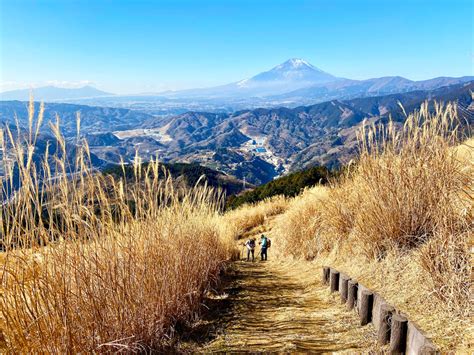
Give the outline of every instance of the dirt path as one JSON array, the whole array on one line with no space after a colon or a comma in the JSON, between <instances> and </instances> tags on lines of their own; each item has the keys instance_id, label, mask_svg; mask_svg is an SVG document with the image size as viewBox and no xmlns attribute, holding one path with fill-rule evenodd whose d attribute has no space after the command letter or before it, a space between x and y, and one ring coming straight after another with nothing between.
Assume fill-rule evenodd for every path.
<instances>
[{"instance_id":1,"label":"dirt path","mask_svg":"<svg viewBox=\"0 0 474 355\"><path fill-rule=\"evenodd\" d=\"M308 352L367 351L375 342L372 326L359 327L357 316L352 312L347 312L337 296L329 293L328 288L320 283L320 270L311 270L310 263L301 261L292 263L273 261L271 251L267 262L254 262L238 261L233 264L229 273L229 280L217 296L210 299L208 314L198 324L195 339L199 338L200 344L191 345L192 351L213 352L233 352L242 351L257 352L261 351L270 352Z\"/></svg>"}]
</instances>

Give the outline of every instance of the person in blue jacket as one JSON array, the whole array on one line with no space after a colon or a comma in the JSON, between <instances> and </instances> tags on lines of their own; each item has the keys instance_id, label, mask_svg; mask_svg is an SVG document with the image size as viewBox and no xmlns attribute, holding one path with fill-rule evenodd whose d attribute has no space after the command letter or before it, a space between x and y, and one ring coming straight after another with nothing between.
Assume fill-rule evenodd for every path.
<instances>
[{"instance_id":1,"label":"person in blue jacket","mask_svg":"<svg viewBox=\"0 0 474 355\"><path fill-rule=\"evenodd\" d=\"M267 260L267 251L271 244L271 242L269 238L268 238L263 234L262 233L261 238L259 243L261 247L261 260Z\"/></svg>"}]
</instances>

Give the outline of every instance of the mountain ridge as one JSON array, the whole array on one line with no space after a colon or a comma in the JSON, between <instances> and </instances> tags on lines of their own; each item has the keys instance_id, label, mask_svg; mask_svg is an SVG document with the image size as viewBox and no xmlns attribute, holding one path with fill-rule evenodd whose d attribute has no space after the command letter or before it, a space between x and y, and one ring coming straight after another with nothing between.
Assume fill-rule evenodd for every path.
<instances>
[{"instance_id":1,"label":"mountain ridge","mask_svg":"<svg viewBox=\"0 0 474 355\"><path fill-rule=\"evenodd\" d=\"M280 107L243 110L228 114L217 114L201 112L189 112L170 118L166 132L172 139L167 146L166 156L170 159L193 159L204 163L209 162L216 163L211 149L218 147L227 150L227 157L236 154L249 158L258 157L274 166L274 173L267 175L270 179L282 172L289 172L302 169L313 165L324 165L330 167L347 164L357 151L357 142L356 131L365 120L375 123L386 123L390 116L396 125L403 124L405 117L399 103L403 105L408 113L416 109L426 100L453 101L458 103L461 121L473 123L474 111L470 92L474 90L474 81L467 83L444 87L433 90L419 90L411 92L345 100L333 100L312 105L293 108ZM223 169L232 174L241 174L238 168L242 161L234 160L234 165L219 163ZM154 123L150 121L146 124L152 129ZM246 176L236 175L240 178Z\"/></svg>"},{"instance_id":2,"label":"mountain ridge","mask_svg":"<svg viewBox=\"0 0 474 355\"><path fill-rule=\"evenodd\" d=\"M12 101L14 100L25 101L29 99L31 92L36 100L43 101L58 101L74 99L89 98L93 98L107 96L113 96L113 94L100 90L89 85L77 88L65 88L49 85L51 86L45 86L33 89L22 89L0 92L0 101Z\"/></svg>"},{"instance_id":3,"label":"mountain ridge","mask_svg":"<svg viewBox=\"0 0 474 355\"><path fill-rule=\"evenodd\" d=\"M190 111L213 112L224 112L228 113L245 109L256 109L260 107L277 107L281 106L293 108L304 105L310 105L335 99L342 100L349 100L354 98L393 94L419 90L433 90L444 86L455 85L474 80L474 76L467 76L455 78L449 77L440 77L416 81L399 76L389 76L359 80L339 77L325 71L300 58L293 58L249 78L213 87L130 95L114 95L89 87L89 92L76 93L68 98L41 94L41 88L37 89L34 93L37 100L54 102L58 101L75 104L105 107L113 107L138 110L152 115L165 117ZM0 100L8 99L11 92L0 93ZM21 100L27 100L30 92L23 90Z\"/></svg>"},{"instance_id":4,"label":"mountain ridge","mask_svg":"<svg viewBox=\"0 0 474 355\"><path fill-rule=\"evenodd\" d=\"M89 139L91 152L104 162L119 164L122 156L126 162L132 162L137 152L146 160L152 156L164 162L199 163L254 184L264 183L280 175L315 165L324 165L330 167L347 164L357 151L356 131L365 120L375 123L386 123L390 116L396 125L403 124L405 117L399 106L400 101L408 112L417 109L425 100L454 101L458 103L460 117L463 122L474 122L474 105L471 94L474 89L474 81L429 90L419 90L410 92L342 100L335 99L316 104L299 106L294 108L282 107L268 107L240 110L230 113L200 112L191 111L173 116L160 117L128 109L84 106L69 104L46 104L44 123L54 119L57 112L61 118L62 131L68 140L76 141L76 112L81 111L81 134ZM14 117L18 114L20 126L28 127L27 102L5 101L0 104L0 123L15 124Z\"/></svg>"},{"instance_id":5,"label":"mountain ridge","mask_svg":"<svg viewBox=\"0 0 474 355\"><path fill-rule=\"evenodd\" d=\"M452 77L443 76L424 80L412 80L398 75L378 77L360 80L339 77L324 71L301 58L292 58L268 70L248 78L227 84L212 87L180 90L157 93L156 95L171 98L221 98L241 96L270 97L276 98L278 94L284 97L297 94L297 90L307 91L313 88L322 88L328 91L334 91L344 88L351 88L355 94L366 95L373 93L386 93L403 92L421 89L431 90L441 86L457 84L463 82L474 80L474 76Z\"/></svg>"},{"instance_id":6,"label":"mountain ridge","mask_svg":"<svg viewBox=\"0 0 474 355\"><path fill-rule=\"evenodd\" d=\"M457 78L447 77L440 77L417 81L412 80L399 76L388 76L358 80L340 77L326 72L301 58L292 58L272 68L245 79L213 87L168 91L153 94L141 95L121 95L88 99L72 100L67 102L97 106L132 108L155 115L163 116L180 114L189 111L214 112L219 113L224 112L228 113L245 109L256 109L260 107L277 107L281 106L293 108L303 105L310 105L335 99L346 100L356 98L407 92L417 90L433 90L444 86L455 85L474 80L474 76L466 76Z\"/></svg>"}]
</instances>

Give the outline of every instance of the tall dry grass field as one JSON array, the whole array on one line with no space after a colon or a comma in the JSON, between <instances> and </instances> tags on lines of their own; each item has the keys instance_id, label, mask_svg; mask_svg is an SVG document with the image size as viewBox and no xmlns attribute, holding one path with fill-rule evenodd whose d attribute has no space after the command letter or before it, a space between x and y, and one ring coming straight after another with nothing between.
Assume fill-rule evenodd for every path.
<instances>
[{"instance_id":1,"label":"tall dry grass field","mask_svg":"<svg viewBox=\"0 0 474 355\"><path fill-rule=\"evenodd\" d=\"M222 229L218 211L221 201L218 193L204 186L191 189L177 188L170 178L158 178L159 163L152 161L146 169L141 168L139 156L135 160L135 178L129 181L104 176L92 170L87 142L77 139L74 155L68 154L68 146L60 133L59 121L51 126L58 147L35 163L35 145L43 116L43 105L35 120L34 107L30 102L29 127L25 132L6 129L1 136L3 168L0 215L0 232L2 246L0 280L0 322L6 347L10 352L84 352L137 351L163 348L172 342L173 328L176 322L189 319L197 309L207 287L216 280L225 260L231 255L232 246Z\"/></svg>"},{"instance_id":2,"label":"tall dry grass field","mask_svg":"<svg viewBox=\"0 0 474 355\"><path fill-rule=\"evenodd\" d=\"M286 213L279 217L275 231L285 237L287 245L298 245L296 248L287 247L286 251L296 257L315 258L317 263L338 267L367 286L375 289L421 325L443 350L453 349L469 342L469 317L472 313L472 306L469 301L471 281L470 244L473 236L474 198L474 161L472 140L461 143L464 138L458 130L456 106L436 104L432 111L426 102L421 108L408 116L404 125L396 127L392 122L385 126L366 126L360 133L360 156L357 162L348 169L347 173L322 194L319 188L307 192L293 201Z\"/></svg>"}]
</instances>

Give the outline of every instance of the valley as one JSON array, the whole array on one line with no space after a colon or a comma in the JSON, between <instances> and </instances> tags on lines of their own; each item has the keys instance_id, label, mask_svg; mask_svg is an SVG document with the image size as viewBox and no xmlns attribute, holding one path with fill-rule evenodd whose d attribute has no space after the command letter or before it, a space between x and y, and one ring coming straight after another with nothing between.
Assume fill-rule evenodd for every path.
<instances>
[{"instance_id":1,"label":"valley","mask_svg":"<svg viewBox=\"0 0 474 355\"><path fill-rule=\"evenodd\" d=\"M77 114L80 113L80 136L87 140L98 167L110 164L119 164L122 158L126 162L132 162L137 153L146 161L155 156L161 161L171 163L181 162L201 164L256 185L270 181L275 177L316 165L334 168L347 164L357 153L357 131L365 124L385 123L390 119L398 126L402 125L405 118L401 104L406 112L414 110L426 100L432 102L457 101L461 124L472 123L474 110L471 93L474 89L474 80L466 83L440 87L433 90L421 90L404 93L344 100L333 100L308 106L249 109L227 113L192 111L177 115L156 116L133 109L100 107L70 104L47 103L41 140L52 140L47 122L55 122L57 113L60 118L63 135L71 145L77 140ZM27 128L27 103L18 101L1 101L0 106L0 123L14 125L13 117L18 114L20 127Z\"/></svg>"}]
</instances>

